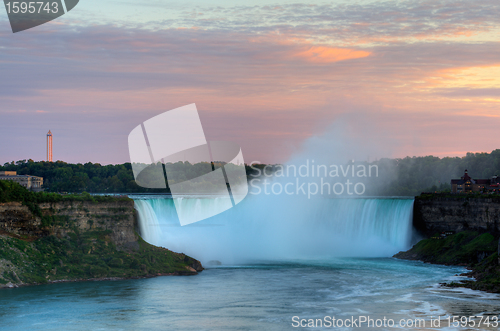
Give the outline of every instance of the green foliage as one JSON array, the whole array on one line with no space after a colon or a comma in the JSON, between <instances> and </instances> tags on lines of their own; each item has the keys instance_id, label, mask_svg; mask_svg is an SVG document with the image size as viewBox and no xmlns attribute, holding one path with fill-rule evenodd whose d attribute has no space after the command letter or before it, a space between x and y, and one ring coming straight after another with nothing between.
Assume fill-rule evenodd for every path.
<instances>
[{"instance_id":1,"label":"green foliage","mask_svg":"<svg viewBox=\"0 0 500 331\"><path fill-rule=\"evenodd\" d=\"M174 253L166 249L153 246L139 239L137 250L118 250L110 239L111 230L103 231L89 231L82 233L70 233L66 238L58 238L54 236L48 236L33 242L26 242L18 239L6 237L0 237L0 259L4 259L21 271L16 274L25 283L46 283L47 281L98 278L116 277L120 278L141 277L160 274L192 274L186 267L193 264L195 260L182 254ZM4 284L10 281L16 283L18 282L11 273L6 271L0 277L0 283Z\"/></svg>"},{"instance_id":2,"label":"green foliage","mask_svg":"<svg viewBox=\"0 0 500 331\"><path fill-rule=\"evenodd\" d=\"M129 250L117 249L110 238L111 230L98 230L81 232L75 227L66 237L60 238L53 236L44 237L32 242L25 241L0 235L0 259L5 260L2 268L10 265L10 269L0 272L0 283L5 284L9 282L19 283L19 279L25 283L43 283L48 281L113 277L123 278L138 277L160 274L194 274L186 268L197 261L182 254L176 254L165 249L149 245L141 239L136 243L137 250ZM94 203L120 201L130 199L99 196L93 196L88 193L65 195L43 192L35 193L27 190L18 184L10 181L0 181L0 202L8 202L15 201L23 203L36 215L41 217L42 227L46 227L63 225L67 226L71 221L68 215L43 215L39 207L40 203L67 201L86 201ZM128 210L123 207L111 207L107 210L117 214L111 216L119 218L121 213ZM98 220L102 217L111 218L110 215L94 215ZM77 204L82 211L90 212L80 204ZM89 220L89 224L94 224L94 220Z\"/></svg>"},{"instance_id":3,"label":"green foliage","mask_svg":"<svg viewBox=\"0 0 500 331\"><path fill-rule=\"evenodd\" d=\"M450 192L451 187L450 183L451 179L458 179L464 174L464 170L468 169L470 176L475 179L488 179L495 175L500 175L500 149L496 149L490 153L468 153L463 157L447 157L441 158L432 156L414 157L409 157L394 159L383 159L371 163L378 166L380 175L378 176L389 181L388 185L378 192L370 192L379 195L418 195L422 192Z\"/></svg>"},{"instance_id":4,"label":"green foliage","mask_svg":"<svg viewBox=\"0 0 500 331\"><path fill-rule=\"evenodd\" d=\"M0 203L13 201L20 202L28 207L33 214L42 218L42 223L48 226L53 223L53 219L43 216L39 206L40 203L49 203L65 201L89 201L94 203L127 200L129 199L125 197L97 196L93 196L86 192L79 194L73 194L61 195L56 193L40 192L33 192L29 191L17 183L10 181L6 181L0 180Z\"/></svg>"},{"instance_id":5,"label":"green foliage","mask_svg":"<svg viewBox=\"0 0 500 331\"><path fill-rule=\"evenodd\" d=\"M464 231L447 237L443 239L425 239L420 241L407 252L400 252L394 256L398 258L416 260L421 260L427 262L452 265L461 265L469 267L472 271L470 275L475 277L477 281L467 281L459 283L447 284L450 286L458 286L487 291L500 293L500 268L498 264L498 256L497 252L498 244L498 239L489 233L483 233Z\"/></svg>"},{"instance_id":6,"label":"green foliage","mask_svg":"<svg viewBox=\"0 0 500 331\"><path fill-rule=\"evenodd\" d=\"M376 184L373 180L367 181L366 195L418 195L422 192L450 192L450 179L460 178L466 168L473 178L489 178L495 175L500 175L500 148L489 153L468 153L463 157L446 157L442 158L431 156L390 159L385 158L370 163L366 162L358 163L366 166L377 165L379 174ZM130 163L103 166L97 163L69 164L61 161L53 162L29 162L25 160L7 163L0 167L0 171L16 171L20 174L26 174L43 177L46 191L53 192L125 193L167 193L170 189L148 189L140 187L135 182ZM207 163L191 164L187 162L178 162L166 165L170 172L177 181L197 178L207 172L212 165ZM266 165L256 165L252 167L245 165L247 179L251 179L261 173ZM161 163L144 170L144 174L150 174L153 178L156 173L164 173ZM202 182L197 187L210 189L211 183ZM225 165L226 172L231 173L235 165ZM216 169L221 167L224 163L216 162L212 166ZM277 169L269 167L267 173L271 173ZM156 167L160 167L161 171L155 171ZM163 176L157 180L164 180Z\"/></svg>"},{"instance_id":7,"label":"green foliage","mask_svg":"<svg viewBox=\"0 0 500 331\"><path fill-rule=\"evenodd\" d=\"M53 216L42 216L41 219L41 223L42 227L49 227L54 223Z\"/></svg>"},{"instance_id":8,"label":"green foliage","mask_svg":"<svg viewBox=\"0 0 500 331\"><path fill-rule=\"evenodd\" d=\"M123 259L119 258L112 258L108 263L109 266L113 268L120 268L124 266L124 264Z\"/></svg>"},{"instance_id":9,"label":"green foliage","mask_svg":"<svg viewBox=\"0 0 500 331\"><path fill-rule=\"evenodd\" d=\"M435 263L446 264L473 264L478 262L478 252L484 252L490 255L496 252L497 248L497 242L493 236L488 233L480 234L476 232L465 231L454 235L448 236L443 239L425 239L416 244L411 250L412 253L416 254L423 260Z\"/></svg>"},{"instance_id":10,"label":"green foliage","mask_svg":"<svg viewBox=\"0 0 500 331\"><path fill-rule=\"evenodd\" d=\"M469 199L490 199L494 201L500 201L500 194L484 194L477 192L465 194L461 194L441 193L425 193L415 197L416 200L430 200L434 199L438 197L440 198L453 199L459 199L463 201L462 205L465 209L465 207L469 206Z\"/></svg>"},{"instance_id":11,"label":"green foliage","mask_svg":"<svg viewBox=\"0 0 500 331\"><path fill-rule=\"evenodd\" d=\"M130 163L118 165L102 165L97 163L71 164L60 161L54 162L31 162L24 160L7 163L0 167L0 171L16 171L20 175L30 175L44 177L44 189L49 192L83 192L84 194L84 199L89 199L85 192L96 193L169 193L170 189L148 189L141 187L136 184ZM211 168L211 164L203 163L191 164L188 162L178 162L174 164L168 164L169 170L174 171L173 175L180 181L199 177L207 173ZM160 180L164 181L164 177L156 178L153 176L158 173L156 168L160 167L160 173L163 174L163 168L161 164L157 164L148 168L143 171L142 175L148 175L154 180ZM220 167L222 163L216 163L215 166ZM204 183L208 186L212 183Z\"/></svg>"}]
</instances>

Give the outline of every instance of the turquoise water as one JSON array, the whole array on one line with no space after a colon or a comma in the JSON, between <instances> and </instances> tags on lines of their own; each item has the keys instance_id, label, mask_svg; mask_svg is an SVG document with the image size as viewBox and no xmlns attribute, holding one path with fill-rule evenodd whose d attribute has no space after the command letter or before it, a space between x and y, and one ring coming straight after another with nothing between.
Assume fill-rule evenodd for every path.
<instances>
[{"instance_id":1,"label":"turquoise water","mask_svg":"<svg viewBox=\"0 0 500 331\"><path fill-rule=\"evenodd\" d=\"M389 257L400 251L409 249L413 239L412 226L413 198L354 198L330 199L324 198L306 199L295 196L249 196L239 204L225 212L196 223L180 226L173 199L161 197L135 197L135 203L141 235L149 243L193 256L204 264L212 260L218 260L225 264L235 264L250 263L255 260L288 260L300 258L306 260L336 257ZM181 213L198 215L202 211L217 207L224 198L196 197L176 198L176 204Z\"/></svg>"},{"instance_id":2,"label":"turquoise water","mask_svg":"<svg viewBox=\"0 0 500 331\"><path fill-rule=\"evenodd\" d=\"M296 330L301 321L305 327L310 319L319 327L317 320L326 321L325 317L351 320L369 317L373 320L424 321L424 327L414 328L390 326L376 328L381 330L428 329L458 330L443 323L431 328L430 322L439 316L443 319L449 316L498 316L500 312L500 296L470 290L441 288L438 283L458 280L465 269L387 258L400 250L409 248L415 239L412 229L413 199L388 198L380 199L316 199L306 200L293 197L251 197L226 212L197 223L180 226L172 199L161 197L139 197L135 200L141 234L149 242L191 255L209 266L212 260L222 261L222 266L209 268L197 276L183 277L160 277L147 279L53 284L33 287L0 290L0 330L194 330ZM191 197L178 202L179 207L185 211L196 213L221 201L207 197ZM364 324L356 328L342 327L336 330L374 330ZM302 329L315 330L333 329L324 327ZM494 325L482 329L498 330Z\"/></svg>"},{"instance_id":3,"label":"turquoise water","mask_svg":"<svg viewBox=\"0 0 500 331\"><path fill-rule=\"evenodd\" d=\"M431 265L419 262L395 260L390 258L365 259L334 259L327 261L304 262L300 261L276 262L237 266L226 266L208 269L196 276L184 277L161 277L146 279L96 282L64 283L21 288L0 290L0 330L7 330L292 330L292 316L303 318L322 318L327 315L345 318L367 315L373 318L423 318L429 320L431 316L494 314L500 314L500 296L475 291L440 288L437 283L456 279L455 274L463 272L462 268Z\"/></svg>"}]
</instances>

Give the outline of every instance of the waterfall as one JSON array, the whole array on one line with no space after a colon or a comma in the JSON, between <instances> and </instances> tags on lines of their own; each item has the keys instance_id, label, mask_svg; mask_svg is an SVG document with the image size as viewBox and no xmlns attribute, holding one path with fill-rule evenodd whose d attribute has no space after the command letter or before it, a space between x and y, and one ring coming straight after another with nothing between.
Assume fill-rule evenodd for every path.
<instances>
[{"instance_id":1,"label":"waterfall","mask_svg":"<svg viewBox=\"0 0 500 331\"><path fill-rule=\"evenodd\" d=\"M135 197L135 207L138 213L140 231L144 239L152 244L188 254L204 262L216 260L229 264L242 263L254 260L293 259L311 259L337 257L386 257L410 247L412 234L412 224L413 198L343 198L331 199L327 198L309 199L292 196L272 196L264 197L249 196L242 203L225 212L205 220L181 227L176 213L196 213L200 208L215 207L220 203L227 203L222 198L200 197L186 197L174 202L172 198L160 197Z\"/></svg>"}]
</instances>

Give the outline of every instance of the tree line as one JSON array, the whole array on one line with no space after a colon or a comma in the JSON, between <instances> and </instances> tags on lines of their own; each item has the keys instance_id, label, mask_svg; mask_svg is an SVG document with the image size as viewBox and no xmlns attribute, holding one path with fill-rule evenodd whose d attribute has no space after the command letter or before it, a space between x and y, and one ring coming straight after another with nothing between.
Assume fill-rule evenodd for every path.
<instances>
[{"instance_id":1,"label":"tree line","mask_svg":"<svg viewBox=\"0 0 500 331\"><path fill-rule=\"evenodd\" d=\"M21 161L6 163L0 167L0 171L17 171L17 175L29 175L43 177L44 183L44 190L48 192L69 193L78 193L82 192L97 193L170 193L169 188L165 189L151 189L142 187L137 184L134 178L131 164L127 163L115 165L102 165L98 163L72 164L61 161L51 162L27 160L19 160ZM200 166L200 164L191 164L187 162L178 162L178 164L171 165L172 168L183 173L185 177L178 176L180 180L192 179L207 173L207 167ZM217 169L221 167L222 163L215 162L213 166L209 164L210 169ZM225 167L227 173L230 173L234 165L230 165ZM245 166L247 174L251 174L252 170L249 166ZM209 186L210 182L205 184Z\"/></svg>"},{"instance_id":2,"label":"tree line","mask_svg":"<svg viewBox=\"0 0 500 331\"><path fill-rule=\"evenodd\" d=\"M490 178L495 175L500 175L500 148L488 153L468 153L463 157L445 157L441 158L432 156L398 158L390 159L386 158L365 164L377 165L379 172L379 176L372 186L367 185L367 195L418 195L422 192L450 191L450 180L463 176L464 170L468 169L470 176L475 179L482 178ZM149 189L138 186L135 181L130 163L111 165L102 165L98 163L72 164L61 161L53 162L36 162L32 160L19 160L21 161L6 163L0 167L0 171L16 171L20 175L30 175L44 177L44 189L48 192L66 192L77 193L81 192L98 193L160 193L169 192L169 189ZM196 164L193 165L185 162L176 166L187 174L190 179L205 174L206 168ZM258 172L256 168L262 169L267 165L244 165L248 179L252 179ZM215 164L216 170L222 164Z\"/></svg>"}]
</instances>

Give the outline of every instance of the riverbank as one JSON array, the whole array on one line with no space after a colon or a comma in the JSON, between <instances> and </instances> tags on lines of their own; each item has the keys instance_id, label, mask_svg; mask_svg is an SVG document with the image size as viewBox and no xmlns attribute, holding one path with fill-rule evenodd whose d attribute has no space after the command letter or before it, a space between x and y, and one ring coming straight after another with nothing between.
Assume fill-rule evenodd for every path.
<instances>
[{"instance_id":1,"label":"riverbank","mask_svg":"<svg viewBox=\"0 0 500 331\"><path fill-rule=\"evenodd\" d=\"M134 205L132 199L107 197L95 198L87 194L62 197L56 194L37 193L29 192L16 183L0 181L0 287L14 287L59 282L91 280L120 279L152 277L160 275L195 275L203 269L200 262L182 253L176 253L164 248L153 246L144 241L136 231L137 227Z\"/></svg>"},{"instance_id":2,"label":"riverbank","mask_svg":"<svg viewBox=\"0 0 500 331\"><path fill-rule=\"evenodd\" d=\"M15 287L50 283L95 280L143 278L166 275L195 275L203 269L201 263L191 257L148 244L139 237L135 245L119 248L111 240L109 231L90 231L88 232L71 234L67 237L48 236L31 242L3 235L0 235L0 287Z\"/></svg>"},{"instance_id":3,"label":"riverbank","mask_svg":"<svg viewBox=\"0 0 500 331\"><path fill-rule=\"evenodd\" d=\"M410 260L420 260L428 263L450 265L464 266L471 271L462 275L476 279L474 280L467 280L445 284L446 286L455 287L462 287L494 293L500 293L500 271L498 249L498 237L487 232L483 233L475 231L464 231L458 233L446 236L436 235L431 238L422 240L415 245L409 250L405 252L400 252L393 256L396 258Z\"/></svg>"}]
</instances>

